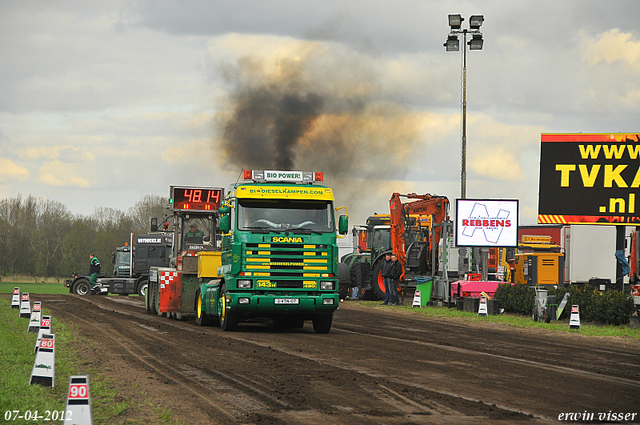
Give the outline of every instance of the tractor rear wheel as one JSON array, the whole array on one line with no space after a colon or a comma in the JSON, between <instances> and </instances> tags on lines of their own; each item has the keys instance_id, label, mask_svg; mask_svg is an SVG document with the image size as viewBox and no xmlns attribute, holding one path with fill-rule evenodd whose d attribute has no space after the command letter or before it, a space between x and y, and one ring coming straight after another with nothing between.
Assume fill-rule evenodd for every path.
<instances>
[{"instance_id":1,"label":"tractor rear wheel","mask_svg":"<svg viewBox=\"0 0 640 425\"><path fill-rule=\"evenodd\" d=\"M372 284L373 290L378 300L385 300L386 290L384 283L384 280L381 274L383 263L381 260L374 268L374 272L372 276Z\"/></svg>"},{"instance_id":2,"label":"tractor rear wheel","mask_svg":"<svg viewBox=\"0 0 640 425\"><path fill-rule=\"evenodd\" d=\"M74 293L81 296L85 296L90 294L91 292L91 286L89 280L85 279L86 278L82 278L77 280L74 284L73 289L73 293Z\"/></svg>"}]
</instances>

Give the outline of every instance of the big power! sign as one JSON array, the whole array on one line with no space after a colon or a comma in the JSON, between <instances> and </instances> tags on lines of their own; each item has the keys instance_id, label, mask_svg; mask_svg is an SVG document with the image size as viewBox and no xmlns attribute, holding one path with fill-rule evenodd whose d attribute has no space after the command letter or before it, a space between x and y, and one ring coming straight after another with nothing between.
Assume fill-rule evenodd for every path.
<instances>
[{"instance_id":1,"label":"big power! sign","mask_svg":"<svg viewBox=\"0 0 640 425\"><path fill-rule=\"evenodd\" d=\"M640 135L635 133L601 133L597 134L542 134L541 141L539 192L539 207L538 224L615 224L632 223L640 225Z\"/></svg>"}]
</instances>

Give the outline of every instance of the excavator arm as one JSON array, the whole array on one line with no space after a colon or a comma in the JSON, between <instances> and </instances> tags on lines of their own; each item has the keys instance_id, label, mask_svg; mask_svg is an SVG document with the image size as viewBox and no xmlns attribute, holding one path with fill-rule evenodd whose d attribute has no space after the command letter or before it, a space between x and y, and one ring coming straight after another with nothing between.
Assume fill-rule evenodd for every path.
<instances>
[{"instance_id":1,"label":"excavator arm","mask_svg":"<svg viewBox=\"0 0 640 425\"><path fill-rule=\"evenodd\" d=\"M403 271L406 266L406 260L407 238L410 225L410 216L418 216L417 219L432 217L432 223L440 223L449 219L449 202L448 197L428 194L420 195L413 193L404 195L399 193L393 193L390 199L390 213L391 237L393 253L397 255L399 260L403 266ZM435 231L435 235L430 235L427 255L430 259L435 246L436 248L440 240L442 230L439 226ZM414 199L403 204L401 198ZM400 280L404 279L404 273Z\"/></svg>"}]
</instances>

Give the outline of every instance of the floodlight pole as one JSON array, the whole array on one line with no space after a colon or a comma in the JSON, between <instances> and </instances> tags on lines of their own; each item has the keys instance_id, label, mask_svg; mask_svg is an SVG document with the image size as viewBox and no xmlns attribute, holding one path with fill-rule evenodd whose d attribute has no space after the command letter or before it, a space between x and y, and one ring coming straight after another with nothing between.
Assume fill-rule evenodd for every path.
<instances>
[{"instance_id":1,"label":"floodlight pole","mask_svg":"<svg viewBox=\"0 0 640 425\"><path fill-rule=\"evenodd\" d=\"M466 87L467 60L466 57L466 44L467 46L466 38L467 32L466 28L463 32L463 89L462 116L462 130L461 153L462 157L461 162L461 199L466 199L466 146L467 142L466 137L466 112L467 108Z\"/></svg>"},{"instance_id":2,"label":"floodlight pole","mask_svg":"<svg viewBox=\"0 0 640 425\"><path fill-rule=\"evenodd\" d=\"M449 20L450 30L449 37L445 46L448 51L454 51L459 49L452 47L449 43L452 39L456 39L459 34L463 34L463 47L462 104L462 129L461 152L461 199L466 199L466 188L467 166L466 153L467 155L467 119L466 115L467 111L466 80L467 74L467 33L473 34L472 41L476 41L476 36L480 37L480 45L474 44L473 50L477 50L482 49L482 34L479 29L485 18L481 15L471 16L469 23L471 29L462 29L461 26L464 19L459 15L449 15ZM469 265L468 252L466 247L459 248L459 269L467 269ZM482 276L483 280L487 280L487 259L488 253L483 248L482 253ZM453 43L453 47L457 45ZM452 18L459 18L453 20Z\"/></svg>"}]
</instances>

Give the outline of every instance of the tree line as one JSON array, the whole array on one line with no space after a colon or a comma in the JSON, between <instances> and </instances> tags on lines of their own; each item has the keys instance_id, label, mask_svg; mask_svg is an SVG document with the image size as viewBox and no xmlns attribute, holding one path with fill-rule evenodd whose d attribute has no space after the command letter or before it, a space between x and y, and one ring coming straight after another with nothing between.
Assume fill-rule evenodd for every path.
<instances>
[{"instance_id":1,"label":"tree line","mask_svg":"<svg viewBox=\"0 0 640 425\"><path fill-rule=\"evenodd\" d=\"M146 195L126 212L116 209L102 207L95 210L90 216L73 215L63 203L29 195L26 199L21 196L0 200L0 276L17 275L52 277L61 277L76 272L86 272L89 268L89 254L94 253L101 262L103 271L112 274L111 257L117 246L121 246L130 241L130 233L139 234L150 233L150 218L157 217L160 221L165 215L169 199L154 195Z\"/></svg>"}]
</instances>

